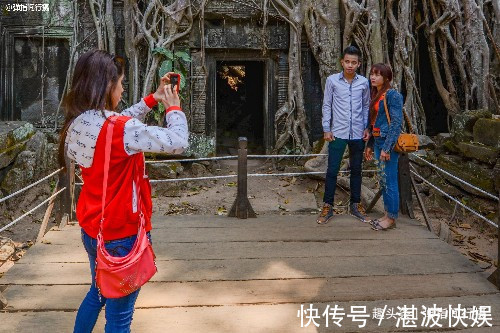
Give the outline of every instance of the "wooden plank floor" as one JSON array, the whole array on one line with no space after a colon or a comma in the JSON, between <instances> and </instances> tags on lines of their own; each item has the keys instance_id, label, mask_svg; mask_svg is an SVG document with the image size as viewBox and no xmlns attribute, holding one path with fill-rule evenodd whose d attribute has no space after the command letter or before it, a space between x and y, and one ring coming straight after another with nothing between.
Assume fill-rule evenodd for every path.
<instances>
[{"instance_id":1,"label":"wooden plank floor","mask_svg":"<svg viewBox=\"0 0 500 333\"><path fill-rule=\"evenodd\" d=\"M400 218L397 229L386 232L374 232L366 225L349 216L339 216L328 225L318 226L313 215L276 216L269 215L247 220L210 216L154 216L152 236L159 272L142 289L137 302L132 329L136 332L283 332L431 331L500 332L500 293L485 277L480 268L414 221ZM81 243L79 227L73 225L60 230L52 230L45 237L44 242L34 246L0 281L8 306L0 312L0 332L71 332L76 311L90 284L89 263ZM435 304L442 308L454 307L491 306L493 327L449 327L448 320L441 320L442 328L422 325L422 306L431 307ZM418 308L416 327L397 327L395 318L385 319L380 323L371 317L373 308L397 308L405 305ZM330 319L328 328L322 314L328 305L343 307L345 314L339 328ZM318 312L317 327L312 324L302 328L298 312L302 304L307 309L311 304ZM363 328L349 317L351 306L365 306L370 317ZM103 331L104 318L102 313L95 331Z\"/></svg>"}]
</instances>

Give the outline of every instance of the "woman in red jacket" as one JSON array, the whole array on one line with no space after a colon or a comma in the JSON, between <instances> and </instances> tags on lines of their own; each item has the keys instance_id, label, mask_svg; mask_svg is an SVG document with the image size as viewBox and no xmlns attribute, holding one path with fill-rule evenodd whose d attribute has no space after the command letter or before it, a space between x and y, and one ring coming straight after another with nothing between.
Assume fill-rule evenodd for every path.
<instances>
[{"instance_id":1,"label":"woman in red jacket","mask_svg":"<svg viewBox=\"0 0 500 333\"><path fill-rule=\"evenodd\" d=\"M63 167L65 155L79 164L84 182L78 201L76 216L82 229L82 240L89 257L92 281L91 286L78 311L73 332L91 332L97 320L100 310L106 304L106 332L129 332L135 303L139 290L121 298L107 299L100 295L95 283L95 270L97 239L101 215L104 168L104 149L109 118L115 116L111 148L102 235L108 252L114 256L126 256L133 246L137 234L140 212L144 213L146 230L150 238L152 208L150 184L145 171L143 152L164 152L173 154L182 153L188 146L188 131L186 118L180 107L179 97L169 84L168 74L162 78L160 86L156 92L142 99L136 104L120 113L115 112L123 92L122 81L124 77L124 60L101 50L93 50L81 55L75 67L71 88L64 100L66 120L61 135L59 150L59 161ZM148 126L143 123L145 116L158 102L162 102L166 108L165 119L166 127ZM138 184L135 180L137 174L142 175ZM141 201L137 201L139 190Z\"/></svg>"}]
</instances>

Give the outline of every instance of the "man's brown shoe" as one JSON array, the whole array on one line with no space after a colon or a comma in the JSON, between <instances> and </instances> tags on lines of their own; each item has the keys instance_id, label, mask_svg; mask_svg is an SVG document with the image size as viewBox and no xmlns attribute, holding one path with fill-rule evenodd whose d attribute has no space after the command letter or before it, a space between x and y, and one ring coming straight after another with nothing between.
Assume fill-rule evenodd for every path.
<instances>
[{"instance_id":1,"label":"man's brown shoe","mask_svg":"<svg viewBox=\"0 0 500 333\"><path fill-rule=\"evenodd\" d=\"M317 219L317 223L320 224L325 224L329 222L333 217L333 206L327 203L324 203L324 205L320 214L318 218Z\"/></svg>"}]
</instances>

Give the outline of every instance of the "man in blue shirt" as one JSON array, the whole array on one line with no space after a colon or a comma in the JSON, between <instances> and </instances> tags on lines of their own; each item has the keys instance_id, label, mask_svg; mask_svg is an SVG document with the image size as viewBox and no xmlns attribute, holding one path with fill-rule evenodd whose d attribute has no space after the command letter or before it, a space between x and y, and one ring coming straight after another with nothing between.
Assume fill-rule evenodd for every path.
<instances>
[{"instance_id":1,"label":"man in blue shirt","mask_svg":"<svg viewBox=\"0 0 500 333\"><path fill-rule=\"evenodd\" d=\"M324 134L324 139L329 142L328 163L325 185L324 205L316 223L327 224L333 216L333 206L338 172L346 146L349 146L350 169L351 173L350 180L351 195L350 200L350 214L366 223L365 216L359 212L358 207L361 195L361 172L364 146L364 141L368 140L370 136L368 128L370 96L369 81L364 77L356 73L361 63L361 51L352 45L343 50L341 62L344 71L328 77L326 82L322 112L322 123Z\"/></svg>"}]
</instances>

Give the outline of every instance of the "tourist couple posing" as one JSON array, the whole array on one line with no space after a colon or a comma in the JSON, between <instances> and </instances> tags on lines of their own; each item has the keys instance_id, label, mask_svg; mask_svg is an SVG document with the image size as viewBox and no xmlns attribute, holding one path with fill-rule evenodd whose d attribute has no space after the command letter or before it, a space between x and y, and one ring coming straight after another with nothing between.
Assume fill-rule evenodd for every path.
<instances>
[{"instance_id":1,"label":"tourist couple posing","mask_svg":"<svg viewBox=\"0 0 500 333\"><path fill-rule=\"evenodd\" d=\"M346 146L349 148L350 184L351 193L349 206L350 214L363 222L369 222L373 230L386 230L394 227L398 216L399 204L398 177L398 163L399 153L393 151L402 127L402 113L403 99L401 94L395 90L391 89L392 71L389 66L381 63L373 65L370 70L371 89L367 78L356 73L361 63L361 51L352 45L343 50L341 62L344 71L328 77L326 82L322 112L322 124L325 140L329 142L328 147L328 164L325 184L324 205L317 220L317 224L326 224L333 218L333 208L337 177ZM363 156L367 161L373 158L374 152L380 173L380 184L383 196L385 215L379 219L369 220L360 212L358 207L361 197L361 178Z\"/></svg>"}]
</instances>

